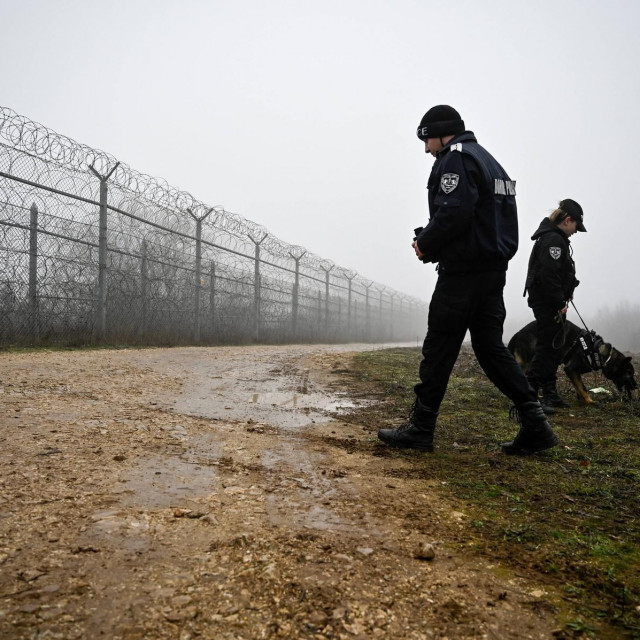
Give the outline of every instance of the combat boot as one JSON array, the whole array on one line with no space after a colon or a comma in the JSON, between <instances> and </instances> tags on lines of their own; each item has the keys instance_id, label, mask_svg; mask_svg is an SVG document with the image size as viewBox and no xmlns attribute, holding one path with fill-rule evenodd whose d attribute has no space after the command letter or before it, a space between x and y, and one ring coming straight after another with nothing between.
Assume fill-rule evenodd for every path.
<instances>
[{"instance_id":1,"label":"combat boot","mask_svg":"<svg viewBox=\"0 0 640 640\"><path fill-rule=\"evenodd\" d=\"M552 429L539 402L535 401L530 401L514 407L520 427L519 431L514 440L501 445L502 450L505 454L527 456L548 449L557 445L559 441Z\"/></svg>"},{"instance_id":2,"label":"combat boot","mask_svg":"<svg viewBox=\"0 0 640 640\"><path fill-rule=\"evenodd\" d=\"M425 406L417 399L412 406L408 421L403 425L396 429L380 429L378 432L378 438L386 444L393 447L415 449L429 452L433 452L433 437L438 414Z\"/></svg>"},{"instance_id":3,"label":"combat boot","mask_svg":"<svg viewBox=\"0 0 640 640\"><path fill-rule=\"evenodd\" d=\"M545 407L566 408L570 406L558 393L555 381L550 383L543 384L542 389L542 395L543 395L541 404Z\"/></svg>"},{"instance_id":4,"label":"combat boot","mask_svg":"<svg viewBox=\"0 0 640 640\"><path fill-rule=\"evenodd\" d=\"M550 404L545 403L544 396L540 401L541 408L546 415L551 415L556 412L555 408ZM535 393L536 398L539 398L539 392L540 386L528 378L528 381Z\"/></svg>"}]
</instances>

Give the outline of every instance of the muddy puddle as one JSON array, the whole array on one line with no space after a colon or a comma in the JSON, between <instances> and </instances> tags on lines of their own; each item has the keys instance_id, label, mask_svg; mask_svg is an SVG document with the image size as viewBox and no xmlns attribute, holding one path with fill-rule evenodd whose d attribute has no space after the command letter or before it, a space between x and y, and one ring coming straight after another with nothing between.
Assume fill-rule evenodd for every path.
<instances>
[{"instance_id":1,"label":"muddy puddle","mask_svg":"<svg viewBox=\"0 0 640 640\"><path fill-rule=\"evenodd\" d=\"M309 379L309 369L298 367L302 357L320 350L313 346L300 346L294 358L287 358L275 353L272 359L241 360L235 361L227 359L222 362L215 357L201 359L196 367L191 369L192 374L183 386L183 392L173 405L176 412L223 420L254 422L273 425L286 429L294 429L329 421L341 412L354 408L357 404L346 395L329 392ZM349 345L349 350L354 350L354 345ZM363 344L362 349L372 347ZM337 352L341 348L333 346Z\"/></svg>"}]
</instances>

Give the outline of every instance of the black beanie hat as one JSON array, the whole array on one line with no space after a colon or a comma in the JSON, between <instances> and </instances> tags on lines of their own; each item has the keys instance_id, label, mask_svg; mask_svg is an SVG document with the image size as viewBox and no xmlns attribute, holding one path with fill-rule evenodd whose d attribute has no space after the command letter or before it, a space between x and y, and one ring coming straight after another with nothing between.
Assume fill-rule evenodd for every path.
<instances>
[{"instance_id":1,"label":"black beanie hat","mask_svg":"<svg viewBox=\"0 0 640 640\"><path fill-rule=\"evenodd\" d=\"M586 232L583 222L583 211L581 206L575 201L571 199L565 199L559 202L560 208L573 220L577 222L577 230L581 232Z\"/></svg>"},{"instance_id":2,"label":"black beanie hat","mask_svg":"<svg viewBox=\"0 0 640 640\"><path fill-rule=\"evenodd\" d=\"M428 110L423 117L417 131L417 136L422 140L429 138L438 138L463 132L465 128L464 122L461 118L459 113L452 107L447 105L437 105Z\"/></svg>"}]
</instances>

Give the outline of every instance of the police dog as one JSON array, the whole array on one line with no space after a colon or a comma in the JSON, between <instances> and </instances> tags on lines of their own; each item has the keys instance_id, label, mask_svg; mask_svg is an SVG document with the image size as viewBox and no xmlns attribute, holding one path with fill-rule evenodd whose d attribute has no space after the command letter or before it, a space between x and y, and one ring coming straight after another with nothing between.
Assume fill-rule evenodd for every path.
<instances>
[{"instance_id":1,"label":"police dog","mask_svg":"<svg viewBox=\"0 0 640 640\"><path fill-rule=\"evenodd\" d=\"M602 370L606 378L612 381L620 392L624 391L630 399L631 392L638 387L631 359L620 352L592 331L588 332L565 319L563 344L561 348L564 370L575 388L578 396L586 404L593 402L580 375L597 370ZM526 373L532 361L536 344L536 321L533 321L514 334L507 345L509 350Z\"/></svg>"}]
</instances>

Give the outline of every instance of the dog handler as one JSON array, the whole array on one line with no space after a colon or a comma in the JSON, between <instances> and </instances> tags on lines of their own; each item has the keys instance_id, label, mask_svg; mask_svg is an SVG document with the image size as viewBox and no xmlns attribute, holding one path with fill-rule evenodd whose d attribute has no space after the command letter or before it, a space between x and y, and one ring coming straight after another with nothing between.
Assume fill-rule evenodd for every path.
<instances>
[{"instance_id":1,"label":"dog handler","mask_svg":"<svg viewBox=\"0 0 640 640\"><path fill-rule=\"evenodd\" d=\"M583 222L583 210L577 202L571 199L564 199L548 218L544 218L531 239L535 241L530 256L524 294L528 294L528 304L532 309L537 323L537 340L534 356L527 375L529 382L536 392L542 389L542 405L545 413L554 413L554 407L565 408L569 406L557 393L557 370L562 358L562 339L564 318L575 289L579 283L575 276L575 267L569 238L578 231L586 232Z\"/></svg>"},{"instance_id":2,"label":"dog handler","mask_svg":"<svg viewBox=\"0 0 640 640\"><path fill-rule=\"evenodd\" d=\"M438 263L438 278L429 307L428 328L422 351L423 359L419 368L420 382L414 386L416 397L408 422L397 429L381 429L377 436L389 446L431 451L439 408L466 332L470 331L472 345L478 361L489 378L517 407L521 427L514 440L501 446L507 454L528 455L555 446L558 441L526 377L502 341L505 312L503 293L508 262L516 252L518 244L518 226L514 183L500 165L477 141L473 133L466 130L459 113L449 105L439 105L427 110L416 133L425 146L425 152L436 157L428 182L429 221L425 229L418 229L412 246L420 261Z\"/></svg>"}]
</instances>

